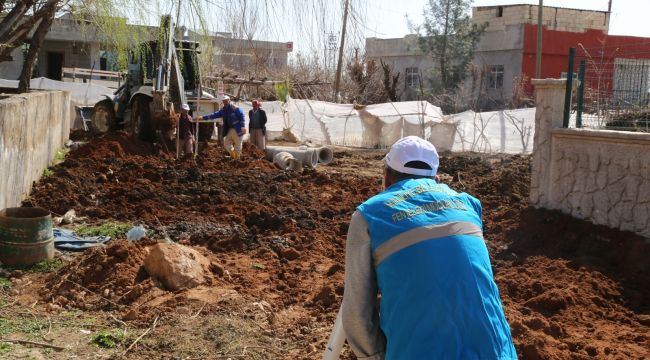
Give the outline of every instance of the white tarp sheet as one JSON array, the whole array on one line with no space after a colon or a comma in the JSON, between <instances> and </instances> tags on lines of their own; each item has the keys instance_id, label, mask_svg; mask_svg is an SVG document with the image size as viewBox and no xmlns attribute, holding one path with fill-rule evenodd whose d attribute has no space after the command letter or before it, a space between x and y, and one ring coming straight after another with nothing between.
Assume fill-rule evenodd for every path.
<instances>
[{"instance_id":1,"label":"white tarp sheet","mask_svg":"<svg viewBox=\"0 0 650 360\"><path fill-rule=\"evenodd\" d=\"M456 134L453 144L452 151L458 152L467 151L490 153L524 154L532 152L535 123L535 108L519 109L477 113L470 111L446 116L447 121L456 124Z\"/></svg>"},{"instance_id":2,"label":"white tarp sheet","mask_svg":"<svg viewBox=\"0 0 650 360\"><path fill-rule=\"evenodd\" d=\"M113 90L107 87L90 83L80 83L62 82L42 77L32 79L30 83L31 89L40 90L61 90L70 92L71 102L71 115L73 119L78 121L72 121L72 127L81 127L81 124L77 118L77 113L74 106L93 106L98 102L106 98L106 96L113 97ZM18 88L18 80L12 80L0 79L0 87L13 88Z\"/></svg>"},{"instance_id":3,"label":"white tarp sheet","mask_svg":"<svg viewBox=\"0 0 650 360\"><path fill-rule=\"evenodd\" d=\"M306 141L319 144L340 145L358 147L387 147L403 136L417 135L429 138L432 126L443 122L443 115L439 108L427 102L419 101L380 104L370 105L358 110L351 104L339 104L317 101L289 99L284 108L286 112L283 116L282 107L279 103L264 103L263 107L267 112L268 121L267 128L271 139L281 134L283 129L290 129L292 134L301 141Z\"/></svg>"},{"instance_id":4,"label":"white tarp sheet","mask_svg":"<svg viewBox=\"0 0 650 360\"><path fill-rule=\"evenodd\" d=\"M283 129L290 129L292 134L301 142L372 148L387 147L404 136L415 135L428 139L441 151L470 151L490 153L505 153L514 154L531 153L534 130L535 108L476 113L471 111L450 115L443 115L440 108L426 102L417 101L389 103L370 105L358 110L351 104L338 104L316 101L289 99L285 107L286 112L283 117L282 103L276 102L264 102L263 107L267 113L268 120L267 127L270 140L281 136ZM250 104L240 103L243 109L250 110Z\"/></svg>"},{"instance_id":5,"label":"white tarp sheet","mask_svg":"<svg viewBox=\"0 0 650 360\"><path fill-rule=\"evenodd\" d=\"M103 100L106 96L113 97L113 90L107 87L90 83L79 83L63 82L41 77L32 79L30 83L31 89L46 90L62 90L70 92L71 100L78 105L85 105L92 106L99 101ZM18 80L10 80L0 79L0 87L18 88Z\"/></svg>"}]
</instances>

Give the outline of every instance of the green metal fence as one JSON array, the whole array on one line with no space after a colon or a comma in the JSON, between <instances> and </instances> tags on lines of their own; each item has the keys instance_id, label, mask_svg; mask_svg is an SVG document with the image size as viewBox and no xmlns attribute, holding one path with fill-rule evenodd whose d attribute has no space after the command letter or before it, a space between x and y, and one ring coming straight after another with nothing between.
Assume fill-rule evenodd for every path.
<instances>
[{"instance_id":1,"label":"green metal fence","mask_svg":"<svg viewBox=\"0 0 650 360\"><path fill-rule=\"evenodd\" d=\"M570 49L567 70L563 75L567 80L563 127L589 128L644 132L650 132L650 42L621 46L603 46L589 49L579 46Z\"/></svg>"}]
</instances>

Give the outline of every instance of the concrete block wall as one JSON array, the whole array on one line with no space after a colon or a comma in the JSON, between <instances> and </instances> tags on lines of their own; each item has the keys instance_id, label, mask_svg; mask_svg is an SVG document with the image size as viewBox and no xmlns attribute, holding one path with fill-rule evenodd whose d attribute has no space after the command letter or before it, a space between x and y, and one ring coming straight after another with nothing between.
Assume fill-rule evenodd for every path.
<instances>
[{"instance_id":1,"label":"concrete block wall","mask_svg":"<svg viewBox=\"0 0 650 360\"><path fill-rule=\"evenodd\" d=\"M559 31L584 32L588 29L595 29L607 32L609 24L608 14L603 11L598 11L549 7L544 7L542 18L543 25L550 29ZM502 6L473 7L472 21L477 24L490 23L485 31L503 31L507 25L527 24L525 23L537 24L538 10L536 5L506 5ZM502 8L503 13L501 17L497 17L498 8Z\"/></svg>"},{"instance_id":2,"label":"concrete block wall","mask_svg":"<svg viewBox=\"0 0 650 360\"><path fill-rule=\"evenodd\" d=\"M536 126L534 143L530 201L532 206L560 210L577 218L588 220L596 224L603 225L622 230L635 232L650 239L650 134L618 131L582 129L561 129L565 80L533 80L537 94Z\"/></svg>"},{"instance_id":3,"label":"concrete block wall","mask_svg":"<svg viewBox=\"0 0 650 360\"><path fill-rule=\"evenodd\" d=\"M69 136L71 118L70 113L70 96L68 92L60 91L35 91L27 94L13 95L0 99L0 208L19 206L21 202L30 192L33 182L40 178L44 170L53 159L57 151L63 147Z\"/></svg>"}]
</instances>

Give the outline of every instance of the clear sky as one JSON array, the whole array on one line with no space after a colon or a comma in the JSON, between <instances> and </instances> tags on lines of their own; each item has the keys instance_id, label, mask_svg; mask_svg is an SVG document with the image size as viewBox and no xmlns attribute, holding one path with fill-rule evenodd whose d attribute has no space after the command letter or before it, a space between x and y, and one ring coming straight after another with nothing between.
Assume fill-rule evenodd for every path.
<instances>
[{"instance_id":1,"label":"clear sky","mask_svg":"<svg viewBox=\"0 0 650 360\"><path fill-rule=\"evenodd\" d=\"M367 37L373 36L381 38L401 37L410 32L405 19L406 15L417 24L423 21L422 12L427 0L375 0L370 2L367 11ZM648 17L650 13L650 0L612 0L612 14L610 22L610 34L650 37L650 24L648 24ZM599 10L606 11L608 6L608 0L544 0L544 5L571 8ZM538 4L538 0L477 0L473 2L473 6L481 6L515 4Z\"/></svg>"},{"instance_id":2,"label":"clear sky","mask_svg":"<svg viewBox=\"0 0 650 360\"><path fill-rule=\"evenodd\" d=\"M295 58L298 53L308 56L315 55L321 58L332 58L333 52L326 50L328 34L335 34L335 42L339 41L338 37L341 27L343 0L192 0L205 3L208 30L233 32L229 27L233 24L243 24L251 29L255 39L284 42L293 41L294 51L290 58ZM364 48L366 37L391 38L402 37L410 32L407 20L416 25L423 23L423 11L429 0L350 0L352 11L349 18L346 45L348 57L354 48ZM610 34L650 37L650 28L647 17L650 12L650 0L612 0L612 15L610 21ZM578 9L607 10L608 0L544 0L544 5ZM538 0L474 0L472 6L483 6L517 4L538 4ZM169 0L146 0L157 3L158 13L175 13L172 6L177 2ZM191 14L182 14L183 24L197 29L196 20ZM253 26L242 20L242 16L250 20L252 16L257 19ZM150 24L156 24L158 16L149 14ZM254 16L252 10L256 7L261 10ZM180 0L187 7L192 1ZM132 18L136 16L126 15Z\"/></svg>"}]
</instances>

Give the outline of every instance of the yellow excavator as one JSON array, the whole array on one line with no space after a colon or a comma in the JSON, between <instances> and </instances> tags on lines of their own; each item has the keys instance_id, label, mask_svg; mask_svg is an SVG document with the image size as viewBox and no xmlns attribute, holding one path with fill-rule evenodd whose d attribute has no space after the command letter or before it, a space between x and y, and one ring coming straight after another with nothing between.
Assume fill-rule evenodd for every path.
<instances>
[{"instance_id":1,"label":"yellow excavator","mask_svg":"<svg viewBox=\"0 0 650 360\"><path fill-rule=\"evenodd\" d=\"M129 55L129 64L125 82L114 94L112 98L108 97L94 105L91 117L91 127L96 132L124 129L130 132L139 139L154 142L160 142L166 147L173 139L179 113L182 103L190 104L190 112L197 117L196 110L200 105L201 115L218 110L218 103L213 96L201 90L199 73L198 54L199 43L184 39L183 29L175 27L168 14L161 18L161 36L156 40L146 42L136 45ZM213 134L214 124L200 124L199 141L208 140Z\"/></svg>"}]
</instances>

